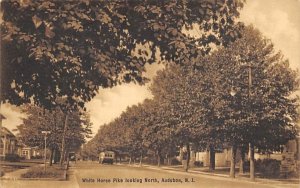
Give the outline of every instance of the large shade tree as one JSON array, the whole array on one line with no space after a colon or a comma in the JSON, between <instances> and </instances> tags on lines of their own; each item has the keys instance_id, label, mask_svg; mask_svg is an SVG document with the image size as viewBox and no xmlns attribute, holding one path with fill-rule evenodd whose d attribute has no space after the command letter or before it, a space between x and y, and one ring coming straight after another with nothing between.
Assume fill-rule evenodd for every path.
<instances>
[{"instance_id":1,"label":"large shade tree","mask_svg":"<svg viewBox=\"0 0 300 188\"><path fill-rule=\"evenodd\" d=\"M1 101L6 101L18 105L32 101L36 104L48 108L57 106L56 97L67 96L67 103L76 106L84 106L84 102L91 100L100 87L110 87L122 82L136 81L141 84L145 80L142 75L145 63L151 63L155 61L157 48L161 49L160 58L177 62L191 62L197 56L207 54L211 48L211 44L226 45L239 35L236 19L239 15L239 11L243 4L244 0L214 0L192 1L183 0L177 1L138 1L134 0L108 1L97 1L81 0L75 1L9 0L1 1L1 10L3 14L1 29ZM140 49L138 54L132 53L139 44L147 44L151 51ZM187 34L189 30L200 32L198 39Z\"/></svg>"},{"instance_id":2,"label":"large shade tree","mask_svg":"<svg viewBox=\"0 0 300 188\"><path fill-rule=\"evenodd\" d=\"M176 150L175 135L174 129L172 129L173 125L169 122L167 110L156 100L145 100L142 106L144 109L143 118L142 116L140 120L141 124L144 128L142 134L142 136L146 149L152 153L154 153L157 159L157 165L160 166L164 162L163 160L166 156L170 164L170 157L174 155L174 150Z\"/></svg>"},{"instance_id":3,"label":"large shade tree","mask_svg":"<svg viewBox=\"0 0 300 188\"><path fill-rule=\"evenodd\" d=\"M214 63L210 66L219 76L216 83L218 86L219 103L222 103L222 108L217 109L224 126L223 127L225 142L230 143L234 152L236 147L242 147L249 144L251 153L250 160L251 178L254 179L254 147L266 151L279 151L281 145L294 138L297 132L295 123L299 117L297 110L299 103L299 98L295 97L294 93L299 87L299 73L293 70L289 67L289 63L280 52L276 52L271 41L262 36L260 32L252 26L248 26L243 29L241 38L237 40L226 48L221 48L211 56ZM232 166L231 176L234 177L234 171Z\"/></svg>"},{"instance_id":4,"label":"large shade tree","mask_svg":"<svg viewBox=\"0 0 300 188\"><path fill-rule=\"evenodd\" d=\"M65 144L68 151L75 151L79 150L80 146L85 143L85 139L90 137L91 131L91 124L89 116L86 112L74 112L69 115L69 124L68 128L64 132L64 113L60 109L56 109L51 111L47 110L31 105L26 105L22 107L22 111L27 115L23 120L23 123L17 127L19 132L18 137L22 143L28 146L33 147L44 148L44 136L41 131L51 131L47 136L47 147L51 150L50 164L52 164L52 160L54 157L54 155L58 156L58 152L64 152L61 147L62 145L61 141L61 137L65 134Z\"/></svg>"},{"instance_id":5,"label":"large shade tree","mask_svg":"<svg viewBox=\"0 0 300 188\"><path fill-rule=\"evenodd\" d=\"M202 150L210 149L210 169L214 170L214 153L215 147L219 146L222 138L219 117L214 109L221 104L217 104L218 98L216 90L217 88L215 84L216 74L209 69L211 62L207 60L202 59L201 62L202 69L195 69L194 66L189 65L185 66L171 65L164 70L159 72L152 85L151 87L150 87L155 99L166 115L166 120L172 129L179 145L185 145L189 146L190 143L195 143L193 144ZM168 83L174 83L171 85Z\"/></svg>"}]
</instances>

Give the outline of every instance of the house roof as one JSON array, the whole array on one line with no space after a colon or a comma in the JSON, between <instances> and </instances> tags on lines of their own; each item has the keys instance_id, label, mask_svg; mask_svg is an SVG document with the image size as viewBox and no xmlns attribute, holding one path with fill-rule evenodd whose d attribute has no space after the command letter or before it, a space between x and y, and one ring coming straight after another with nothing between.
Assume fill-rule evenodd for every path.
<instances>
[{"instance_id":1,"label":"house roof","mask_svg":"<svg viewBox=\"0 0 300 188\"><path fill-rule=\"evenodd\" d=\"M9 130L7 128L2 126L0 130L0 135L2 136L6 135L5 136L16 138L16 136Z\"/></svg>"}]
</instances>

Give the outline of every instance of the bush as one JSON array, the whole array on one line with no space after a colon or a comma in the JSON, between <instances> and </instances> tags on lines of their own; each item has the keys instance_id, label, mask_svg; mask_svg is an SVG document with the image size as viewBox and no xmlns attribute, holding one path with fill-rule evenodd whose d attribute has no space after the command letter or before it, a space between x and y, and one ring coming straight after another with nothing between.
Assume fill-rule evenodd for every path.
<instances>
[{"instance_id":1,"label":"bush","mask_svg":"<svg viewBox=\"0 0 300 188\"><path fill-rule=\"evenodd\" d=\"M4 174L4 173L1 169L0 171L0 176L1 178Z\"/></svg>"},{"instance_id":2,"label":"bush","mask_svg":"<svg viewBox=\"0 0 300 188\"><path fill-rule=\"evenodd\" d=\"M31 159L42 159L44 157L42 156L32 156Z\"/></svg>"},{"instance_id":3,"label":"bush","mask_svg":"<svg viewBox=\"0 0 300 188\"><path fill-rule=\"evenodd\" d=\"M280 166L281 162L277 160L273 159L266 159L260 160L260 159L256 161L255 165L257 172L260 172L263 177L275 178L280 176Z\"/></svg>"},{"instance_id":4,"label":"bush","mask_svg":"<svg viewBox=\"0 0 300 188\"><path fill-rule=\"evenodd\" d=\"M195 161L194 164L194 166L199 167L203 167L203 162L201 161Z\"/></svg>"},{"instance_id":5,"label":"bush","mask_svg":"<svg viewBox=\"0 0 300 188\"><path fill-rule=\"evenodd\" d=\"M4 161L5 159L5 157L4 156L0 156L0 161Z\"/></svg>"},{"instance_id":6,"label":"bush","mask_svg":"<svg viewBox=\"0 0 300 188\"><path fill-rule=\"evenodd\" d=\"M181 165L182 163L176 158L172 158L171 161L171 165Z\"/></svg>"},{"instance_id":7,"label":"bush","mask_svg":"<svg viewBox=\"0 0 300 188\"><path fill-rule=\"evenodd\" d=\"M157 158L154 156L149 156L151 157L148 156L143 158L143 163L153 165L157 165Z\"/></svg>"},{"instance_id":8,"label":"bush","mask_svg":"<svg viewBox=\"0 0 300 188\"><path fill-rule=\"evenodd\" d=\"M20 160L20 156L16 154L6 154L5 156L5 160L11 162L19 162Z\"/></svg>"},{"instance_id":9,"label":"bush","mask_svg":"<svg viewBox=\"0 0 300 188\"><path fill-rule=\"evenodd\" d=\"M64 172L64 170L62 169L52 167L48 167L45 173L44 168L40 167L35 167L33 168L32 168L24 174L21 175L21 177L26 178L63 178Z\"/></svg>"}]
</instances>

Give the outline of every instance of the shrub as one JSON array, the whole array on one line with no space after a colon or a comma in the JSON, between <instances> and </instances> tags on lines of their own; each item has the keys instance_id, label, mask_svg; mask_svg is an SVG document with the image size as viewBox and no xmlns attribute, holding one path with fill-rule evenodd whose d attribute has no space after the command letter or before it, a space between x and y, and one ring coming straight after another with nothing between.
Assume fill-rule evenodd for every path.
<instances>
[{"instance_id":1,"label":"shrub","mask_svg":"<svg viewBox=\"0 0 300 188\"><path fill-rule=\"evenodd\" d=\"M275 178L280 176L280 166L281 162L277 160L273 159L264 159L262 160L257 160L255 164L256 164L255 166L258 172L260 172L262 176L267 177Z\"/></svg>"},{"instance_id":2,"label":"shrub","mask_svg":"<svg viewBox=\"0 0 300 188\"><path fill-rule=\"evenodd\" d=\"M31 159L42 159L44 157L42 156L32 156Z\"/></svg>"},{"instance_id":3,"label":"shrub","mask_svg":"<svg viewBox=\"0 0 300 188\"><path fill-rule=\"evenodd\" d=\"M21 177L26 178L62 178L64 174L64 170L62 169L58 169L53 167L47 168L46 172L45 173L44 168L40 167L35 167L33 168L32 168L24 174L21 175Z\"/></svg>"},{"instance_id":4,"label":"shrub","mask_svg":"<svg viewBox=\"0 0 300 188\"><path fill-rule=\"evenodd\" d=\"M182 163L176 158L172 158L171 161L171 165L181 165Z\"/></svg>"},{"instance_id":5,"label":"shrub","mask_svg":"<svg viewBox=\"0 0 300 188\"><path fill-rule=\"evenodd\" d=\"M201 161L195 161L194 164L194 166L199 167L203 167L203 162Z\"/></svg>"},{"instance_id":6,"label":"shrub","mask_svg":"<svg viewBox=\"0 0 300 188\"><path fill-rule=\"evenodd\" d=\"M19 162L20 160L20 156L16 154L6 154L5 156L5 160L11 162Z\"/></svg>"},{"instance_id":7,"label":"shrub","mask_svg":"<svg viewBox=\"0 0 300 188\"><path fill-rule=\"evenodd\" d=\"M5 159L5 157L4 156L0 156L0 161L4 161Z\"/></svg>"},{"instance_id":8,"label":"shrub","mask_svg":"<svg viewBox=\"0 0 300 188\"><path fill-rule=\"evenodd\" d=\"M0 171L0 176L1 178L4 174L4 173L1 169Z\"/></svg>"}]
</instances>

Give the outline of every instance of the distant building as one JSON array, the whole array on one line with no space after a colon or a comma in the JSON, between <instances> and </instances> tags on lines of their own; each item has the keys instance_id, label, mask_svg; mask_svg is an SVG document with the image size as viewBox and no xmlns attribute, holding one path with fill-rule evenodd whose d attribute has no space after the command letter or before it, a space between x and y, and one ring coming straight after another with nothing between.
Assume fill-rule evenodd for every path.
<instances>
[{"instance_id":1,"label":"distant building","mask_svg":"<svg viewBox=\"0 0 300 188\"><path fill-rule=\"evenodd\" d=\"M300 136L298 136L293 140L291 140L286 143L283 147L283 151L281 152L275 152L267 154L255 153L255 156L254 156L256 160L261 159L259 160L268 159L275 159L281 161L283 160L285 155L288 153L293 156L294 156L295 163L299 166L300 166ZM230 166L231 156L231 150L229 147L228 149L224 149L223 151L215 153L215 165L218 167L223 167L227 166L228 167ZM204 166L209 166L209 151L205 151L203 152L194 152L193 154L195 157L195 161L202 161ZM240 160L240 153L238 149L237 151L236 160L236 164L238 164ZM247 158L246 156L246 160L248 158L249 160L249 154ZM192 157L192 152L191 155Z\"/></svg>"},{"instance_id":2,"label":"distant building","mask_svg":"<svg viewBox=\"0 0 300 188\"><path fill-rule=\"evenodd\" d=\"M40 149L37 148L39 147L31 147L27 146L24 144L20 144L18 147L18 155L23 158L26 159L41 158L42 155Z\"/></svg>"},{"instance_id":3,"label":"distant building","mask_svg":"<svg viewBox=\"0 0 300 188\"><path fill-rule=\"evenodd\" d=\"M218 167L229 167L230 165L232 155L231 150L231 148L230 148L219 151L215 151L215 166ZM209 151L205 151L203 152L195 152L195 161L199 161L203 162L203 166L209 166L210 162ZM236 162L237 164L240 160L240 152L241 151L237 150L236 157Z\"/></svg>"}]
</instances>

